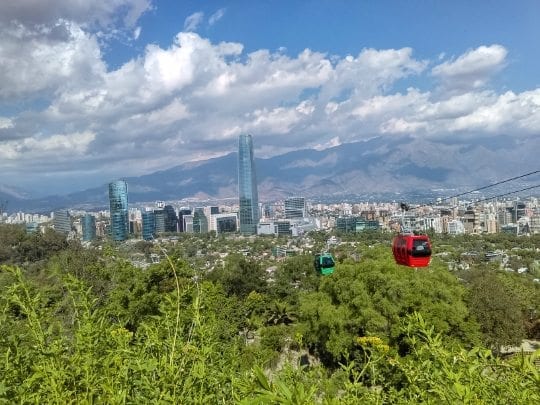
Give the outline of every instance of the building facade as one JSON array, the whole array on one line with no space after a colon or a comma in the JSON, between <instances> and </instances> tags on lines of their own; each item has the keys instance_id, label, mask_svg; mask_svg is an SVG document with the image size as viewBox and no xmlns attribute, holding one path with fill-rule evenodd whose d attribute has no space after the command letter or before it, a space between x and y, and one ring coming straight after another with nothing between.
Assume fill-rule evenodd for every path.
<instances>
[{"instance_id":1,"label":"building facade","mask_svg":"<svg viewBox=\"0 0 540 405\"><path fill-rule=\"evenodd\" d=\"M254 235L257 231L257 224L259 220L258 194L255 165L253 150L252 136L245 134L239 136L239 152L238 171L239 193L239 212L240 232L245 235Z\"/></svg>"},{"instance_id":2,"label":"building facade","mask_svg":"<svg viewBox=\"0 0 540 405\"><path fill-rule=\"evenodd\" d=\"M151 240L155 238L155 216L154 211L150 210L145 210L147 211L142 211L141 215L142 221L142 238L145 240Z\"/></svg>"},{"instance_id":3,"label":"building facade","mask_svg":"<svg viewBox=\"0 0 540 405\"><path fill-rule=\"evenodd\" d=\"M193 216L193 233L207 233L209 229L208 224L208 219L205 214L204 212L204 208L202 207L197 207L199 208L195 208Z\"/></svg>"},{"instance_id":4,"label":"building facade","mask_svg":"<svg viewBox=\"0 0 540 405\"><path fill-rule=\"evenodd\" d=\"M54 212L53 222L54 230L65 235L67 235L71 230L71 221L69 213L67 210L59 210Z\"/></svg>"},{"instance_id":5,"label":"building facade","mask_svg":"<svg viewBox=\"0 0 540 405\"><path fill-rule=\"evenodd\" d=\"M109 183L110 220L110 235L113 241L123 241L128 238L129 228L128 203L128 189L127 182L121 180Z\"/></svg>"},{"instance_id":6,"label":"building facade","mask_svg":"<svg viewBox=\"0 0 540 405\"><path fill-rule=\"evenodd\" d=\"M85 241L91 241L95 239L96 237L96 221L94 216L90 214L86 213L82 218L82 240Z\"/></svg>"},{"instance_id":7,"label":"building facade","mask_svg":"<svg viewBox=\"0 0 540 405\"><path fill-rule=\"evenodd\" d=\"M291 219L302 218L307 217L307 213L306 202L304 197L291 197L284 200L284 215L286 219Z\"/></svg>"},{"instance_id":8,"label":"building facade","mask_svg":"<svg viewBox=\"0 0 540 405\"><path fill-rule=\"evenodd\" d=\"M216 214L211 216L212 230L215 230L217 234L228 233L233 233L237 231L237 215L233 213L224 213L222 214Z\"/></svg>"},{"instance_id":9,"label":"building facade","mask_svg":"<svg viewBox=\"0 0 540 405\"><path fill-rule=\"evenodd\" d=\"M186 232L185 227L184 220L184 216L190 216L192 213L191 209L184 207L179 209L178 214L178 231L181 232Z\"/></svg>"}]
</instances>

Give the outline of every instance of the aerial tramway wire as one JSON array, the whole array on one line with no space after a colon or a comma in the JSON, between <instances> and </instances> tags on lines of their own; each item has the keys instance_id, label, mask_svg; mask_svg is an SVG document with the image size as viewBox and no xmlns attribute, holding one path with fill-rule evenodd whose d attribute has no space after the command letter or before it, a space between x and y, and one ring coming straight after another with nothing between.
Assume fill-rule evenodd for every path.
<instances>
[{"instance_id":1,"label":"aerial tramway wire","mask_svg":"<svg viewBox=\"0 0 540 405\"><path fill-rule=\"evenodd\" d=\"M531 172L500 181L495 183L471 190L464 192L448 197L441 199L441 201L443 201L469 194L475 192L479 191L512 181L516 180L530 176L534 174L540 173L540 170L536 170ZM521 190L519 191L523 191L525 190Z\"/></svg>"},{"instance_id":2,"label":"aerial tramway wire","mask_svg":"<svg viewBox=\"0 0 540 405\"><path fill-rule=\"evenodd\" d=\"M509 192L486 198L475 201L477 202L482 202L513 194L529 190L540 187L540 183L536 185L527 187Z\"/></svg>"},{"instance_id":3,"label":"aerial tramway wire","mask_svg":"<svg viewBox=\"0 0 540 405\"><path fill-rule=\"evenodd\" d=\"M443 198L439 201L425 204L421 204L417 206L413 207L409 207L405 204L402 203L402 209L407 210L405 211L418 209L423 207L432 206L438 203L469 194L483 190L493 187L536 174L540 173L540 170L536 170L531 172L500 181L484 186L464 192L458 194ZM481 199L476 202L480 202L489 200L505 196L540 187L540 185L536 185L521 189L487 198ZM403 208L403 205L404 205L408 208Z\"/></svg>"}]
</instances>

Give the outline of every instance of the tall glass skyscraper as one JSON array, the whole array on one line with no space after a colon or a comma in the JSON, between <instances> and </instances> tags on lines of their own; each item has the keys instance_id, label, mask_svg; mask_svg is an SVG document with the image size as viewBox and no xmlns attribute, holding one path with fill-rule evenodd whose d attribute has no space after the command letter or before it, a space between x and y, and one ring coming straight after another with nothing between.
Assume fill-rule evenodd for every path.
<instances>
[{"instance_id":1,"label":"tall glass skyscraper","mask_svg":"<svg viewBox=\"0 0 540 405\"><path fill-rule=\"evenodd\" d=\"M253 150L252 136L245 134L239 136L239 162L238 167L239 189L239 212L240 232L245 235L252 235L257 233L257 225L259 220L258 207L258 196L256 175Z\"/></svg>"},{"instance_id":2,"label":"tall glass skyscraper","mask_svg":"<svg viewBox=\"0 0 540 405\"><path fill-rule=\"evenodd\" d=\"M150 240L154 239L155 235L155 216L154 211L148 211L142 211L142 236L144 240Z\"/></svg>"},{"instance_id":3,"label":"tall glass skyscraper","mask_svg":"<svg viewBox=\"0 0 540 405\"><path fill-rule=\"evenodd\" d=\"M86 213L82 218L82 240L85 241L91 241L95 239L96 237L96 223L95 218L93 215Z\"/></svg>"},{"instance_id":4,"label":"tall glass skyscraper","mask_svg":"<svg viewBox=\"0 0 540 405\"><path fill-rule=\"evenodd\" d=\"M123 241L127 239L129 231L128 200L128 189L126 181L119 180L109 184L110 217L111 220L110 231L111 238L115 241Z\"/></svg>"}]
</instances>

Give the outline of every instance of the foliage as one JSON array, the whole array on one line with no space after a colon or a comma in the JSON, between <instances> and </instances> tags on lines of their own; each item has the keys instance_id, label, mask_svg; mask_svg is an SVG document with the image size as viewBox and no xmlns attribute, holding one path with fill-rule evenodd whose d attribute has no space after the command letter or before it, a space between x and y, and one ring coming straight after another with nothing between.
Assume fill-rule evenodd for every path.
<instances>
[{"instance_id":1,"label":"foliage","mask_svg":"<svg viewBox=\"0 0 540 405\"><path fill-rule=\"evenodd\" d=\"M12 235L0 230L0 239L9 245L0 275L0 403L238 403L253 404L462 403L540 403L540 375L533 363L540 353L503 360L482 345L496 346L522 335L518 325L533 321L540 301L537 287L528 277L476 265L460 279L435 257L430 268L416 270L394 265L390 252L388 235L377 233L343 236L349 243L336 247L336 256L341 258L333 275L324 278L314 274L310 255L302 255L281 261L269 278L263 262L254 258L259 249L268 249L275 241L269 238L256 242L210 236L203 238L185 236L175 248L141 245L136 248L162 252L166 260L143 269L135 267L125 256L132 252L117 246L105 246L102 250L84 249L79 244L68 244L56 235L28 236L15 227ZM458 254L474 245L480 251L497 247L499 243L514 245L516 241L505 236L500 239L455 238L437 242ZM254 257L230 254L223 266L208 270L193 265L202 250L240 251L247 244ZM34 241L37 247L18 249L19 243ZM508 327L501 341L497 325ZM492 310L497 302L505 303L506 309ZM326 240L324 234L317 235L321 243ZM304 355L309 362L299 362Z\"/></svg>"}]
</instances>

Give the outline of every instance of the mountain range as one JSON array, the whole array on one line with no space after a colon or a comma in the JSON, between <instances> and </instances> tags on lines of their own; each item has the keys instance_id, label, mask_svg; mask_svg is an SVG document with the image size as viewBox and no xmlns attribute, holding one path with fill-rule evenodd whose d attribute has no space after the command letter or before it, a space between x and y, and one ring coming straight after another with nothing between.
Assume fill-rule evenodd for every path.
<instances>
[{"instance_id":1,"label":"mountain range","mask_svg":"<svg viewBox=\"0 0 540 405\"><path fill-rule=\"evenodd\" d=\"M408 136L394 137L377 137L364 141L344 144L323 150L303 149L264 159L255 159L260 202L271 201L294 195L323 201L353 198L364 199L435 199L530 172L540 168L540 164L537 153L540 149L540 135L519 138L499 135L487 138L459 137L448 139L431 139ZM136 177L127 177L130 203L187 199L234 199L237 195L237 153L231 153L218 158L182 164L168 169ZM59 208L104 208L108 206L108 188L106 184L100 187L37 199L30 198L24 191L0 185L0 202L9 201L9 211L21 210L45 212ZM540 182L540 176L536 175L506 184L496 192L504 192Z\"/></svg>"}]
</instances>

